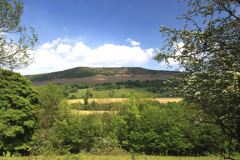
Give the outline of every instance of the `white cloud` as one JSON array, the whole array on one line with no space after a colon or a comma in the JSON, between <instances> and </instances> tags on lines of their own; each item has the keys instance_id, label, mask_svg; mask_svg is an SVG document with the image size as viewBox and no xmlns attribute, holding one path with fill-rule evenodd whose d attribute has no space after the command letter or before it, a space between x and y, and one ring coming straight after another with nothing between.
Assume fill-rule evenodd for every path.
<instances>
[{"instance_id":1,"label":"white cloud","mask_svg":"<svg viewBox=\"0 0 240 160\"><path fill-rule=\"evenodd\" d=\"M71 45L65 45L61 43L62 44L59 44L57 49L56 52L57 53L65 53L65 54L69 53L71 48L72 48Z\"/></svg>"},{"instance_id":2,"label":"white cloud","mask_svg":"<svg viewBox=\"0 0 240 160\"><path fill-rule=\"evenodd\" d=\"M44 50L44 49L48 49L52 48L60 42L61 38L57 38L57 40L53 40L53 42L51 43L48 42L42 45L40 48Z\"/></svg>"},{"instance_id":3,"label":"white cloud","mask_svg":"<svg viewBox=\"0 0 240 160\"><path fill-rule=\"evenodd\" d=\"M59 71L71 68L83 66L95 67L128 66L140 66L148 62L148 60L152 57L153 53L153 48L146 49L142 49L136 46L132 47L121 45L107 44L100 46L96 49L92 49L87 46L82 42L78 42L73 45L68 45L64 44L64 40L59 38L51 43L46 43L39 47L39 48L35 53L35 61L37 62L24 69L19 71L23 74L37 74L50 72Z\"/></svg>"},{"instance_id":4,"label":"white cloud","mask_svg":"<svg viewBox=\"0 0 240 160\"><path fill-rule=\"evenodd\" d=\"M134 41L129 38L125 41L132 43L131 44L131 46L136 46L140 45L140 42L138 42Z\"/></svg>"}]
</instances>

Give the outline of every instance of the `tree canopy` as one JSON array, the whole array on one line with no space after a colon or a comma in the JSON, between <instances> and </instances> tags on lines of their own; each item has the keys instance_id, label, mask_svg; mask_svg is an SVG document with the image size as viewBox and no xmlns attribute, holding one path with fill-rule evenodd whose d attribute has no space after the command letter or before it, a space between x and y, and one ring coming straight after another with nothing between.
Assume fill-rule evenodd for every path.
<instances>
[{"instance_id":1,"label":"tree canopy","mask_svg":"<svg viewBox=\"0 0 240 160\"><path fill-rule=\"evenodd\" d=\"M24 150L31 149L32 140L36 126L38 122L37 111L38 99L38 95L32 86L30 81L25 78L25 77L20 75L19 73L15 73L11 71L0 69L0 129L0 157L4 150L12 151L17 150Z\"/></svg>"},{"instance_id":2,"label":"tree canopy","mask_svg":"<svg viewBox=\"0 0 240 160\"><path fill-rule=\"evenodd\" d=\"M38 40L38 35L33 33L35 32L34 28L30 27L32 35L32 38L27 36L27 30L25 27L19 26L21 14L23 13L23 5L22 0L13 2L10 0L0 0L0 68L5 68L13 70L14 69L18 69L27 67L28 65L32 63L34 59L32 50L33 50L35 46L39 43ZM14 39L7 39L7 34L9 34L10 33L19 34L20 36L18 43L14 43Z\"/></svg>"},{"instance_id":3,"label":"tree canopy","mask_svg":"<svg viewBox=\"0 0 240 160\"><path fill-rule=\"evenodd\" d=\"M167 37L162 48L156 50L157 55L153 58L159 62L164 60L170 66L169 60L173 59L178 62L180 66L184 71L177 76L172 82L180 82L180 88L184 95L184 100L193 103L197 104L198 108L203 110L205 114L215 119L217 125L221 126L223 132L240 143L240 82L240 32L240 17L239 13L240 1L236 0L222 1L224 0L190 0L187 5L190 8L187 13L177 19L185 19L186 21L184 29L172 29L165 26L161 26L161 31L162 35ZM200 16L204 18L202 24L198 24L201 19L196 19Z\"/></svg>"}]
</instances>

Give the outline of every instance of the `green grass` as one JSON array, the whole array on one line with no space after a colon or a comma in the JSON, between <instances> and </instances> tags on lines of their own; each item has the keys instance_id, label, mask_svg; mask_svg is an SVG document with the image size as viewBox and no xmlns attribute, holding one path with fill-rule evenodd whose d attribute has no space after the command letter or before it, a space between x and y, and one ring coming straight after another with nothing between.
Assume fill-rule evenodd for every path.
<instances>
[{"instance_id":1,"label":"green grass","mask_svg":"<svg viewBox=\"0 0 240 160\"><path fill-rule=\"evenodd\" d=\"M114 98L125 98L130 96L131 95L131 91L136 92L147 92L147 87L139 88L141 87L137 87L133 88L129 88L123 89L125 88L119 89L114 89ZM92 91L93 98L109 98L109 94L111 93L111 90L104 90L102 91ZM173 90L168 90L170 91L165 91L164 94L158 92L156 93L152 93L152 97L153 96L157 98L170 98L167 95L171 93L173 94L176 92ZM78 93L70 93L69 96L70 98L72 95L76 95L77 99L83 99L83 96L85 96L87 89L80 89L79 88ZM122 96L125 95L125 97ZM178 97L179 99L179 96Z\"/></svg>"},{"instance_id":2,"label":"green grass","mask_svg":"<svg viewBox=\"0 0 240 160\"><path fill-rule=\"evenodd\" d=\"M111 90L104 90L102 91L93 91L91 92L93 96L92 98L109 98L109 93L110 95ZM114 99L115 97L118 98L122 98L122 95L125 94L126 96L130 96L131 92L124 89L114 89ZM73 94L77 96L77 99L82 99L86 94L87 89L80 89L79 88L78 93L70 93L69 96L70 98Z\"/></svg>"},{"instance_id":3,"label":"green grass","mask_svg":"<svg viewBox=\"0 0 240 160\"><path fill-rule=\"evenodd\" d=\"M26 157L0 157L0 160L130 160L133 158L129 155L130 156L106 156L88 155L83 155L79 154L77 155L73 155L55 156L36 156L30 157L32 156ZM175 156L148 156L142 155L144 156L135 156L134 158L137 160L219 160L222 158L220 157L211 156L193 157Z\"/></svg>"}]
</instances>

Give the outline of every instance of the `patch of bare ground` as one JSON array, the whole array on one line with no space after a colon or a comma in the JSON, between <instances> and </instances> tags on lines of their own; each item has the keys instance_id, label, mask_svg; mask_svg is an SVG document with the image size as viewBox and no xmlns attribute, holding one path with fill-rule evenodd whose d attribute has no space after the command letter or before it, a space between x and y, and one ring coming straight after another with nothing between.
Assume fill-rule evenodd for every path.
<instances>
[{"instance_id":1,"label":"patch of bare ground","mask_svg":"<svg viewBox=\"0 0 240 160\"><path fill-rule=\"evenodd\" d=\"M112 75L107 76L97 75L89 77L77 78L69 78L53 79L52 81L57 84L62 83L73 83L84 82L88 82L92 85L96 84L97 83L111 82L113 83L121 81L126 81L131 80L133 81L138 80L140 81L153 80L159 79L160 80L167 78L172 78L172 75L162 74L161 73L159 74L154 75L150 74L142 75L138 74L136 75L130 74L132 75L128 75L122 74L124 75L118 74L114 76ZM36 81L31 83L34 86L43 86L47 84L49 82L47 81Z\"/></svg>"}]
</instances>

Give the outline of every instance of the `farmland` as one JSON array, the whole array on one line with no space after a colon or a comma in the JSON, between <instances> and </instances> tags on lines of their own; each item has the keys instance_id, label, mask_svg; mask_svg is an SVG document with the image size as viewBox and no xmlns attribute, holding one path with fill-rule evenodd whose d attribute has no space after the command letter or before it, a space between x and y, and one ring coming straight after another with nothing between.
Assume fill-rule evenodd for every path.
<instances>
[{"instance_id":1,"label":"farmland","mask_svg":"<svg viewBox=\"0 0 240 160\"><path fill-rule=\"evenodd\" d=\"M147 91L147 87L141 87L143 88L137 87L133 87L135 88L130 88L114 89L114 98L126 98L130 96L132 92L141 92L146 93ZM110 93L111 93L111 90L105 90L101 91L91 91L92 95L92 98L108 98ZM152 93L152 96L159 98L166 98L170 93L173 94L176 92L173 90L169 90L162 93L158 93L160 92L154 93ZM83 99L86 93L87 89L79 89L77 93L70 93L69 96L70 98L73 95L75 95L77 99Z\"/></svg>"},{"instance_id":2,"label":"farmland","mask_svg":"<svg viewBox=\"0 0 240 160\"><path fill-rule=\"evenodd\" d=\"M94 101L98 103L103 103L118 102L122 102L126 100L128 100L128 98L107 98L103 99L99 98L100 99L96 99L92 98L94 99L89 99L90 104L93 100ZM161 103L175 102L178 102L182 100L182 98L156 98L153 100L159 101ZM72 103L77 103L79 102L84 103L84 100L82 99L76 99L72 100L69 100L70 105Z\"/></svg>"}]
</instances>

